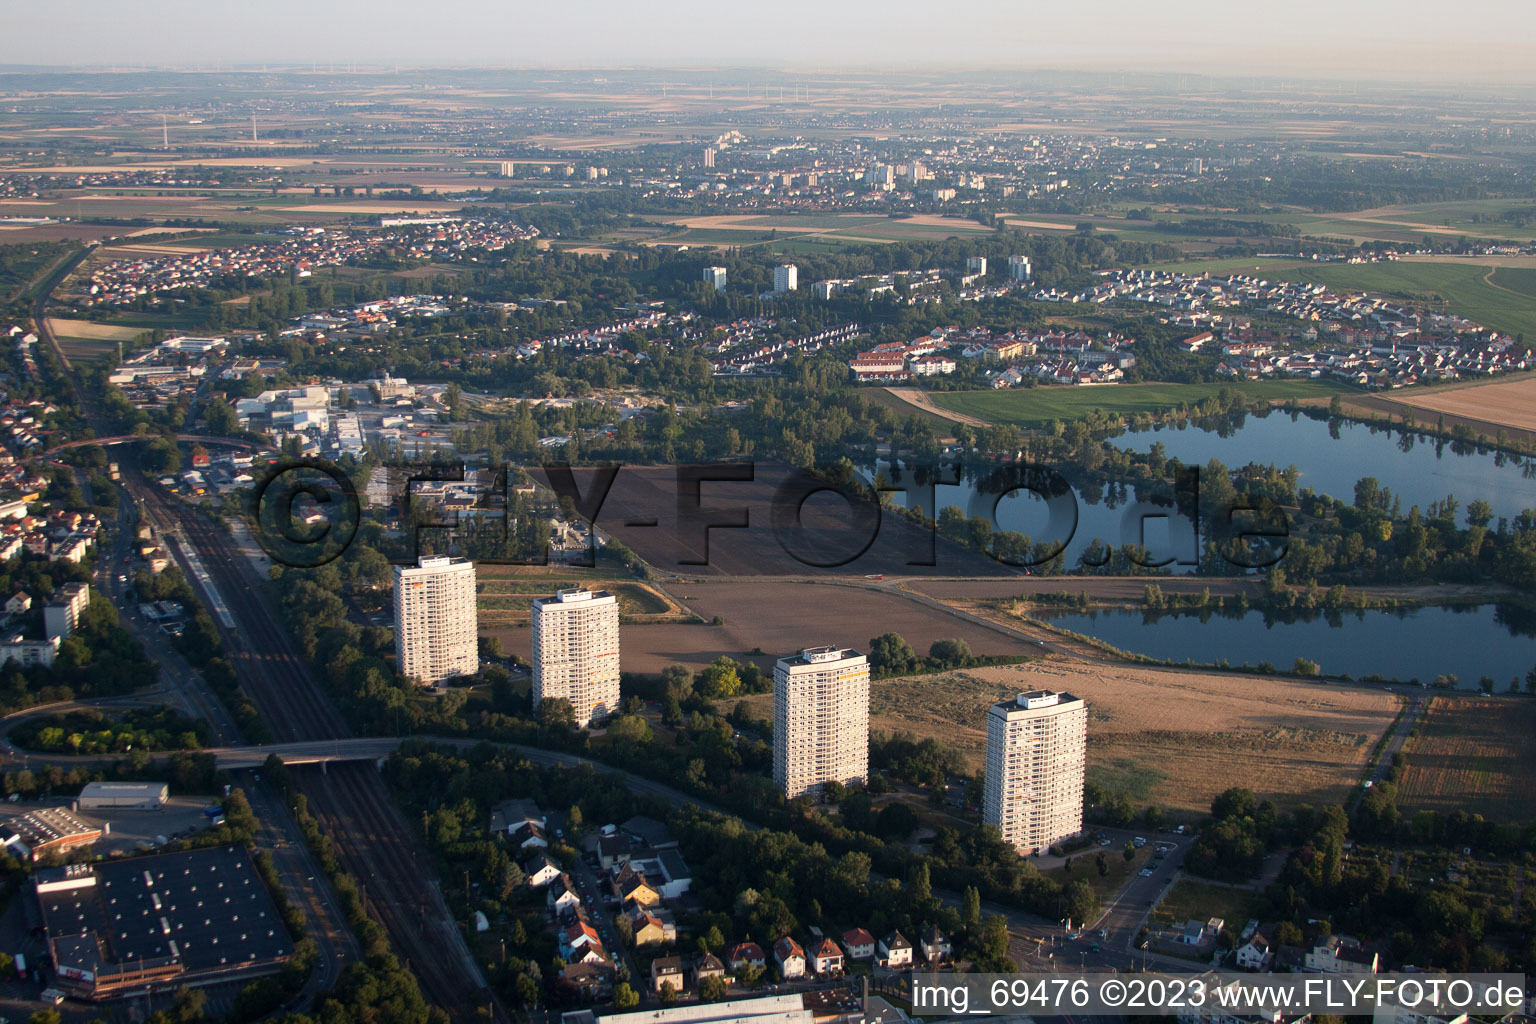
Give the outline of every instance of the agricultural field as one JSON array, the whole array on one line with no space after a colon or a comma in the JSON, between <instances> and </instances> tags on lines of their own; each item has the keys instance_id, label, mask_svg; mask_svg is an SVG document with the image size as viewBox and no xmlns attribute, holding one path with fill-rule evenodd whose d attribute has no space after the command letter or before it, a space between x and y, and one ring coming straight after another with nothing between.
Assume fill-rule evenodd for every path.
<instances>
[{"instance_id":1,"label":"agricultural field","mask_svg":"<svg viewBox=\"0 0 1536 1024\"><path fill-rule=\"evenodd\" d=\"M621 660L625 671L656 673L671 664L683 664L699 670L721 655L751 660L769 672L776 659L809 646L836 644L867 651L870 639L889 631L899 632L922 654L938 639L963 638L977 655L1023 655L1027 645L987 627L941 614L898 595L833 585L762 580L745 582L688 581L658 588L699 618L693 621L643 621L623 628ZM525 626L482 623L482 632L499 637L508 652L527 658L531 642ZM722 624L709 625L717 615Z\"/></svg>"},{"instance_id":2,"label":"agricultural field","mask_svg":"<svg viewBox=\"0 0 1536 1024\"><path fill-rule=\"evenodd\" d=\"M89 321L50 318L49 325L67 358L72 361L89 360L116 353L118 342L126 343L144 333L144 328L97 323Z\"/></svg>"},{"instance_id":3,"label":"agricultural field","mask_svg":"<svg viewBox=\"0 0 1536 1024\"><path fill-rule=\"evenodd\" d=\"M1499 427L1536 432L1536 376L1523 375L1516 379L1507 379L1445 389L1400 391L1393 395L1394 403L1417 410L1420 421L1433 421L1438 413L1448 417L1462 417Z\"/></svg>"},{"instance_id":4,"label":"agricultural field","mask_svg":"<svg viewBox=\"0 0 1536 1024\"><path fill-rule=\"evenodd\" d=\"M1397 715L1397 698L1380 690L1333 687L1265 677L1090 664L1053 657L1021 665L984 668L874 682L871 695L871 729L937 738L960 749L975 771L983 764L986 709L990 703L1036 687L1064 691L1083 697L1089 704L1088 776L1109 793L1177 812L1206 813L1213 798L1237 780L1282 805L1341 801L1357 783L1371 748Z\"/></svg>"},{"instance_id":5,"label":"agricultural field","mask_svg":"<svg viewBox=\"0 0 1536 1024\"><path fill-rule=\"evenodd\" d=\"M1357 390L1338 382L1306 380L1275 380L1234 383L1169 384L1158 383L1076 387L1067 386L985 391L931 392L928 397L937 408L991 423L1010 423L1027 428L1040 428L1052 420L1067 421L1083 417L1093 408L1124 415L1173 409L1182 404L1192 406L1219 393L1224 388L1237 388L1253 399L1277 402L1289 399L1328 398L1335 394L1351 394Z\"/></svg>"},{"instance_id":6,"label":"agricultural field","mask_svg":"<svg viewBox=\"0 0 1536 1024\"><path fill-rule=\"evenodd\" d=\"M1294 280L1324 284L1334 290L1358 290L1426 302L1511 334L1527 334L1536 339L1536 296L1532 290L1532 275L1523 268L1499 267L1470 259L1438 261L1401 261L1365 264L1328 264L1304 266L1275 274Z\"/></svg>"},{"instance_id":7,"label":"agricultural field","mask_svg":"<svg viewBox=\"0 0 1536 1024\"><path fill-rule=\"evenodd\" d=\"M1457 810L1480 813L1494 820L1517 822L1529 821L1536 812L1531 795L1536 792L1536 764L1530 756L1531 737L1536 734L1536 701L1436 695L1419 727L1420 733L1411 743L1397 801L1405 815L1423 809L1447 813Z\"/></svg>"},{"instance_id":8,"label":"agricultural field","mask_svg":"<svg viewBox=\"0 0 1536 1024\"><path fill-rule=\"evenodd\" d=\"M862 214L824 214L820 215L715 215L691 217L675 221L676 230L646 239L645 244L667 245L750 246L759 245L783 252L827 252L852 244L885 243L913 240L942 240L949 237L990 233L992 229L972 221L935 215L922 215L900 218Z\"/></svg>"},{"instance_id":9,"label":"agricultural field","mask_svg":"<svg viewBox=\"0 0 1536 1024\"><path fill-rule=\"evenodd\" d=\"M481 572L478 581L477 608L481 623L491 625L519 624L528 622L532 600L550 596L556 588L574 585L566 582L552 588L551 583L533 580L488 578ZM657 590L647 585L629 581L583 580L580 585L612 592L618 599L621 619L632 619L636 617L678 617L682 615L681 607Z\"/></svg>"}]
</instances>

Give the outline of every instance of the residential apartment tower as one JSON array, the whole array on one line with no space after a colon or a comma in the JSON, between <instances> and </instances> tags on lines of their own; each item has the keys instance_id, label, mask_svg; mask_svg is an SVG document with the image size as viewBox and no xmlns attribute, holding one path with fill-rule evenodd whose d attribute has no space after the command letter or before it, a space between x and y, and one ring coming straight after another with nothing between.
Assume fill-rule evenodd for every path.
<instances>
[{"instance_id":1,"label":"residential apartment tower","mask_svg":"<svg viewBox=\"0 0 1536 1024\"><path fill-rule=\"evenodd\" d=\"M775 783L790 800L805 794L820 800L824 784L832 780L846 785L863 784L868 778L868 731L870 674L865 655L833 646L807 649L777 662L774 673L774 699L773 766Z\"/></svg>"},{"instance_id":2,"label":"residential apartment tower","mask_svg":"<svg viewBox=\"0 0 1536 1024\"><path fill-rule=\"evenodd\" d=\"M570 589L533 602L531 618L533 677L532 693L535 707L545 698L566 698L572 706L577 725L582 727L615 714L620 700L619 610L616 597L608 592Z\"/></svg>"},{"instance_id":3,"label":"residential apartment tower","mask_svg":"<svg viewBox=\"0 0 1536 1024\"><path fill-rule=\"evenodd\" d=\"M988 711L982 822L999 827L1003 839L1027 856L1082 831L1087 714L1085 701L1070 694L1041 690L1020 693L1015 700L994 703Z\"/></svg>"},{"instance_id":4,"label":"residential apartment tower","mask_svg":"<svg viewBox=\"0 0 1536 1024\"><path fill-rule=\"evenodd\" d=\"M475 563L443 557L421 557L416 567L396 566L394 570L395 634L398 671L425 684L435 684L452 677L473 674L479 669Z\"/></svg>"}]
</instances>

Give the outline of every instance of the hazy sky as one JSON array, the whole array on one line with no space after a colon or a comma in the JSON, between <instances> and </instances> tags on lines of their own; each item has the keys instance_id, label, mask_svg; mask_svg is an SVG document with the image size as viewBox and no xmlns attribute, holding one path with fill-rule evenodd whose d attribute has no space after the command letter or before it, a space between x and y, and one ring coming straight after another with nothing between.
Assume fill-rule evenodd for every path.
<instances>
[{"instance_id":1,"label":"hazy sky","mask_svg":"<svg viewBox=\"0 0 1536 1024\"><path fill-rule=\"evenodd\" d=\"M181 64L297 62L435 65L721 65L877 66L1166 69L1206 72L1244 71L1306 75L1528 81L1536 77L1536 12L1532 0L1015 0L881 0L707 0L340 0L56 0L44 4L10 0L4 7L0 62L11 64Z\"/></svg>"}]
</instances>

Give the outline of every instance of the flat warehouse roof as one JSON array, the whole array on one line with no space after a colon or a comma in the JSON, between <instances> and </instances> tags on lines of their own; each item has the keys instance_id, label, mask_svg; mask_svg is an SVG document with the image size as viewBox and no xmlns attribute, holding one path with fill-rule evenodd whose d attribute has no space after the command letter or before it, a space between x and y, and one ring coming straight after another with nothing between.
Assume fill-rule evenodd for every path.
<instances>
[{"instance_id":1,"label":"flat warehouse roof","mask_svg":"<svg viewBox=\"0 0 1536 1024\"><path fill-rule=\"evenodd\" d=\"M113 966L170 960L180 962L189 973L278 960L292 955L293 945L274 903L243 847L229 846L94 864L95 886L40 892L37 896L58 967L98 973Z\"/></svg>"}]
</instances>

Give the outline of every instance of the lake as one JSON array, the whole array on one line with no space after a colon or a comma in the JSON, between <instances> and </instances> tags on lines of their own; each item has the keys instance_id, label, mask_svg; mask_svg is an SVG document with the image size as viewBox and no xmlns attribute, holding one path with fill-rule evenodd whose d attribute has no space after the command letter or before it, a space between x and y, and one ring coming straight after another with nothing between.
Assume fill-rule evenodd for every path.
<instances>
[{"instance_id":1,"label":"lake","mask_svg":"<svg viewBox=\"0 0 1536 1024\"><path fill-rule=\"evenodd\" d=\"M1352 503L1356 481L1370 475L1402 500L1402 512L1454 495L1460 503L1457 523L1464 524L1467 504L1478 497L1490 503L1496 517L1512 518L1523 510L1536 508L1536 473L1528 470L1531 460L1472 450L1460 455L1447 443L1344 421L1331 422L1275 411L1266 416L1243 416L1240 426L1218 430L1187 424L1122 434L1110 442L1128 451L1148 452L1154 443L1162 443L1167 457L1202 467L1214 457L1232 470L1253 463L1286 467L1294 464L1301 473L1299 485ZM1152 508L1113 487L1095 491L1092 504L1074 488L1076 524L1066 549L1066 566L1075 569L1077 556L1097 538L1114 547L1139 541L1160 558L1193 550L1193 525L1179 515L1141 519ZM1045 501L1029 490L1017 490L997 501L995 520L999 528L1024 534L1038 541L1067 538L1070 525L1060 516L1054 522ZM979 501L972 481L964 478L957 483L936 485L931 503L921 488L891 493L893 505L922 508L930 515L952 504L974 515L991 513L990 503ZM887 461L876 465L894 483L911 484L912 473L894 473ZM1176 564L1168 567L1176 572L1192 571Z\"/></svg>"},{"instance_id":2,"label":"lake","mask_svg":"<svg viewBox=\"0 0 1536 1024\"><path fill-rule=\"evenodd\" d=\"M1331 427L1330 422L1276 411L1264 416L1245 416L1242 425L1229 433L1192 426L1165 426L1146 432L1123 434L1113 442L1123 449L1146 453L1153 443L1162 443L1168 457L1203 466L1214 457L1231 469L1253 463L1286 467L1294 464L1301 472L1300 486L1352 503L1356 481L1369 475L1401 498L1403 511L1454 495L1462 505L1458 521L1463 524L1466 505L1478 497L1490 503L1496 517L1512 518L1523 510L1536 508L1536 477L1525 472L1528 459L1482 452L1454 453L1450 443L1340 420Z\"/></svg>"},{"instance_id":3,"label":"lake","mask_svg":"<svg viewBox=\"0 0 1536 1024\"><path fill-rule=\"evenodd\" d=\"M1332 624L1323 616L1309 621L1267 621L1262 610L1250 610L1238 617L1184 613L1149 616L1141 611L1118 609L1081 613L1031 612L1052 625L1101 640L1117 648L1159 660L1211 664L1226 660L1236 667L1266 663L1288 672L1298 657L1317 662L1324 673L1359 677L1374 674L1405 682L1415 678L1427 684L1442 674L1456 674L1462 689L1476 689L1480 676L1491 675L1499 692L1505 692L1512 678L1522 679L1536 664L1536 614L1517 605L1486 604L1474 606L1437 606L1397 610L1345 611Z\"/></svg>"}]
</instances>

